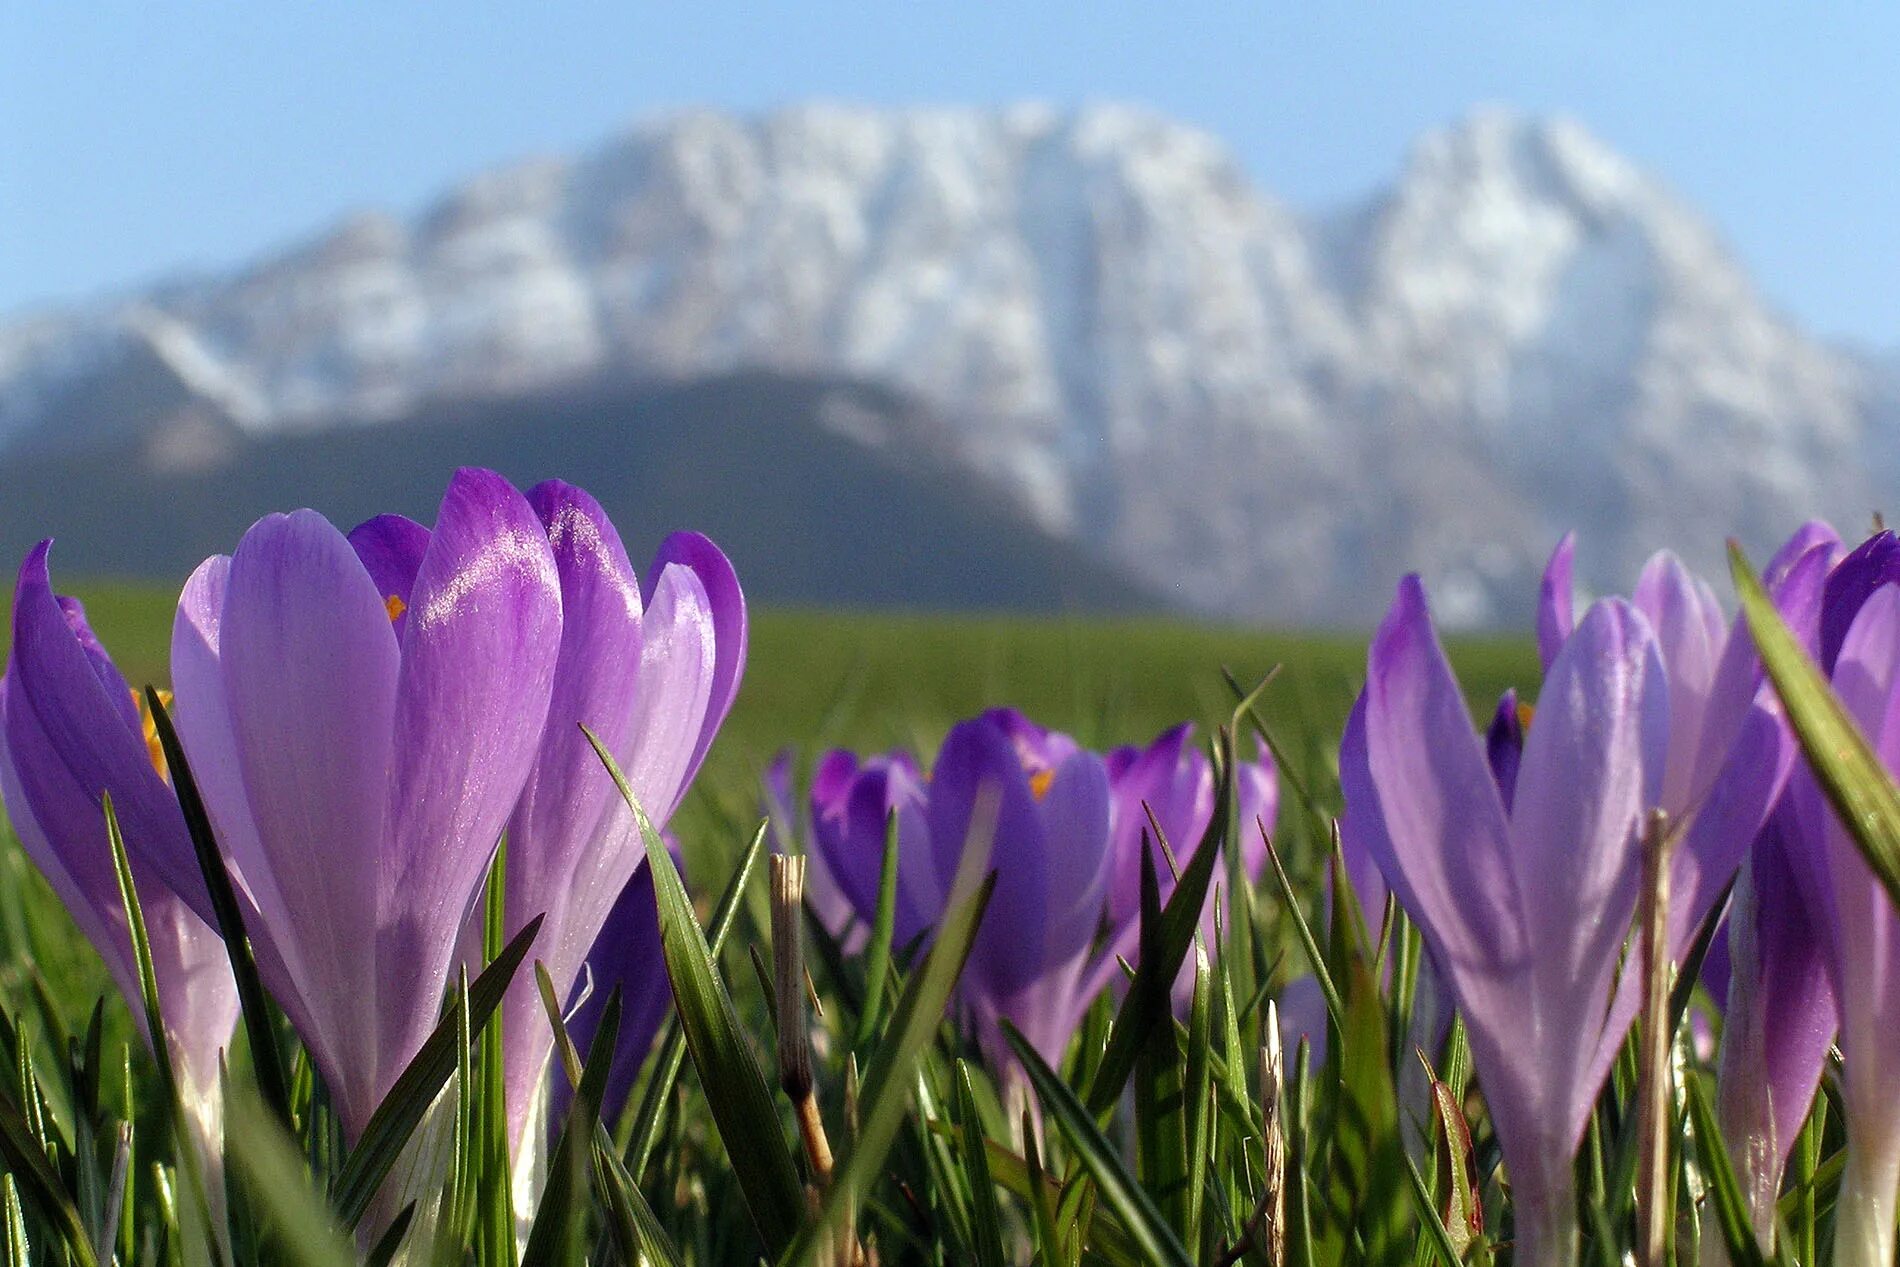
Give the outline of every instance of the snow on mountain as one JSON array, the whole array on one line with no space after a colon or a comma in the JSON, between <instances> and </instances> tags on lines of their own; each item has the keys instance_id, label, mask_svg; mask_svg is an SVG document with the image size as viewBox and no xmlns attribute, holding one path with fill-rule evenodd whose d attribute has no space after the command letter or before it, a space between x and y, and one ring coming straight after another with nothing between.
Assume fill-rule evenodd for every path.
<instances>
[{"instance_id":1,"label":"snow on mountain","mask_svg":"<svg viewBox=\"0 0 1900 1267\"><path fill-rule=\"evenodd\" d=\"M1401 570L1426 570L1443 616L1473 624L1518 615L1543 555L1565 527L1580 529L1585 577L1601 588L1626 588L1647 551L1671 543L1712 567L1728 534L1761 548L1812 512L1860 518L1895 467L1895 371L1809 339L1767 308L1706 222L1577 126L1487 111L1421 139L1394 185L1360 207L1305 215L1260 192L1216 140L1134 108L881 111L814 105L747 119L700 111L646 122L586 157L525 162L472 179L413 221L361 215L302 246L226 276L163 286L116 303L0 323L0 445L38 446L193 422L267 431L396 419L426 401L515 393L607 373L685 378L748 367L868 379L901 389L925 407L905 414L906 433L856 436L898 451L926 447L1010 493L1047 529L1076 538L1194 610L1304 622L1362 621L1377 613Z\"/></svg>"}]
</instances>

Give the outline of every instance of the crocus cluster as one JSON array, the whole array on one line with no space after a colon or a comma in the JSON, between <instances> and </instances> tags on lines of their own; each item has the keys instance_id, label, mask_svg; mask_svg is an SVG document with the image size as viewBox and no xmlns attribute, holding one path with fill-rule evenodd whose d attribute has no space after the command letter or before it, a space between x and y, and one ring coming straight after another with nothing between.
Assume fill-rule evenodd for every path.
<instances>
[{"instance_id":1,"label":"crocus cluster","mask_svg":"<svg viewBox=\"0 0 1900 1267\"><path fill-rule=\"evenodd\" d=\"M1046 1060L1057 1064L1093 999L1122 976L1118 961L1136 957L1142 854L1147 850L1165 900L1173 887L1173 863L1185 866L1199 846L1214 813L1215 779L1207 756L1193 746L1191 726L1170 729L1145 748L1122 748L1103 757L1083 749L1069 736L1043 729L1016 710L998 708L951 728L928 775L905 750L864 758L842 750L828 753L814 770L809 802L814 908L833 933L855 949L875 915L887 823L895 822L898 852L894 940L900 947L923 940L940 919L966 848L986 848L997 885L958 989L963 1011L995 1069L1013 1069L1000 1026L1007 1019ZM1278 797L1273 767L1264 745L1235 775L1243 870L1258 880ZM785 766L768 781L768 800L789 825ZM1217 894L1210 890L1204 927L1211 939Z\"/></svg>"},{"instance_id":2,"label":"crocus cluster","mask_svg":"<svg viewBox=\"0 0 1900 1267\"><path fill-rule=\"evenodd\" d=\"M1366 686L1351 715L1340 753L1347 851L1363 850L1409 914L1468 1028L1473 1058L1511 1179L1517 1243L1524 1261L1566 1263L1576 1255L1573 1156L1609 1068L1637 1011L1645 968L1641 943L1631 938L1644 847L1667 847L1670 901L1665 944L1679 962L1733 881L1737 885L1729 926L1721 1117L1761 1235L1772 1233L1774 1197L1795 1129L1807 1113L1833 1029L1833 1001L1820 984L1816 928L1839 927L1800 896L1821 827L1801 824L1805 776L1785 796L1797 749L1743 624L1725 622L1711 590L1666 552L1650 560L1629 599L1601 599L1577 617L1571 590L1572 541L1556 551L1542 586L1537 629L1546 675L1534 711L1507 697L1481 741L1433 627L1421 583L1407 579L1371 646ZM1840 549L1830 529L1810 524L1789 541L1767 571L1772 594L1788 622L1813 640L1841 621L1820 598ZM1867 1185L1888 1193L1887 1227L1900 1135L1884 1134ZM1859 861L1849 846L1834 851L1843 863ZM1828 579L1829 592L1855 583Z\"/></svg>"},{"instance_id":3,"label":"crocus cluster","mask_svg":"<svg viewBox=\"0 0 1900 1267\"><path fill-rule=\"evenodd\" d=\"M509 935L544 914L535 952L562 998L574 993L591 952L598 980L628 982L631 1035L651 1035L661 970L640 915L642 839L580 727L597 733L656 823L674 812L732 702L745 661L745 606L730 564L707 539L688 533L667 538L644 575L634 572L613 525L585 492L556 482L522 493L491 472L464 469L453 477L432 527L387 514L345 533L311 510L267 517L192 574L179 601L172 648L173 715L254 947L260 978L299 1032L352 1141L436 1024L449 984L476 946L476 903L506 833L505 915ZM101 819L107 795L121 819L153 945L169 1041L198 1093L208 1096L237 1008L204 877L147 718L73 602L52 594L43 543L22 565L14 612L14 650L0 694L5 740L0 786L20 835L130 996L138 993ZM519 975L503 1004L508 1113L516 1144L545 1094L552 1035L530 974ZM597 945L612 923L630 945Z\"/></svg>"}]
</instances>

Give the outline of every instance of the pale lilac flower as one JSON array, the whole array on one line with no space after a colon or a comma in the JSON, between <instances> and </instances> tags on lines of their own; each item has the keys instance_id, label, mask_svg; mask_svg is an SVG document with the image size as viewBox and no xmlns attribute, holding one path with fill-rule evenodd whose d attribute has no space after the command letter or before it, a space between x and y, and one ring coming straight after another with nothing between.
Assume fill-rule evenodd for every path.
<instances>
[{"instance_id":1,"label":"pale lilac flower","mask_svg":"<svg viewBox=\"0 0 1900 1267\"><path fill-rule=\"evenodd\" d=\"M1341 773L1349 820L1422 934L1437 971L1466 1020L1476 1069L1512 1179L1520 1256L1540 1264L1572 1262L1577 1248L1571 1159L1625 1027L1608 1014L1624 940L1635 908L1642 817L1662 794L1669 746L1670 703L1657 639L1644 615L1617 599L1593 605L1558 649L1518 764L1509 808L1429 617L1421 583L1406 579L1371 648L1367 683L1342 744Z\"/></svg>"},{"instance_id":2,"label":"pale lilac flower","mask_svg":"<svg viewBox=\"0 0 1900 1267\"><path fill-rule=\"evenodd\" d=\"M220 1056L230 1038L240 1009L225 949L217 934L142 859L148 848L192 856L192 843L137 697L90 629L79 602L53 594L47 562L51 542L41 542L21 565L12 613L13 653L0 687L0 788L13 829L76 923L104 960L148 1042L142 991L108 841L101 798L110 793L125 837L151 947L165 1037L185 1103L209 1161L219 1158Z\"/></svg>"},{"instance_id":3,"label":"pale lilac flower","mask_svg":"<svg viewBox=\"0 0 1900 1267\"><path fill-rule=\"evenodd\" d=\"M1642 571L1629 601L1653 630L1667 685L1669 718L1667 762L1657 807L1664 810L1677 839L1671 850L1668 940L1672 958L1679 962L1741 865L1749 847L1781 793L1796 756L1795 746L1741 617L1727 622L1711 589L1667 550L1652 557ZM1540 598L1537 632L1547 668L1569 635L1572 538L1567 536L1553 555ZM1639 956L1621 979L1612 1008L1611 1028L1626 1028L1640 1008L1643 976ZM1797 550L1809 529L1803 529L1786 549Z\"/></svg>"},{"instance_id":4,"label":"pale lilac flower","mask_svg":"<svg viewBox=\"0 0 1900 1267\"><path fill-rule=\"evenodd\" d=\"M546 720L561 635L561 583L545 531L528 501L493 472L464 469L452 478L432 533L375 520L353 541L312 510L269 516L248 530L232 556L215 556L196 569L180 599L171 655L179 730L238 890L265 984L297 1026L352 1142L436 1024L456 960L457 940L533 763ZM143 847L153 865L204 913L208 904L187 844L149 839Z\"/></svg>"}]
</instances>

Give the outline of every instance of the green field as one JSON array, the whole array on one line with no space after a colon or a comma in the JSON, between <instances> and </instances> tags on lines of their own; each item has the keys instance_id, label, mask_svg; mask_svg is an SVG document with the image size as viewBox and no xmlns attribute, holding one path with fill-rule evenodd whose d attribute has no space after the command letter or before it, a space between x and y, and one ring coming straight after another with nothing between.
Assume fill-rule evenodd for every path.
<instances>
[{"instance_id":1,"label":"green field","mask_svg":"<svg viewBox=\"0 0 1900 1267\"><path fill-rule=\"evenodd\" d=\"M1095 748L1145 741L1175 722L1194 719L1205 734L1234 708L1222 669L1250 686L1279 665L1260 710L1280 747L1324 790L1331 749L1364 672L1366 635L1267 632L1162 619L1068 619L779 610L753 612L748 666L740 696L679 827L690 852L704 848L710 808L727 824L755 814L758 772L779 748L791 746L807 759L828 747L885 748L904 743L927 753L952 723L989 706L1009 704ZM164 682L173 597L157 587L119 584L76 584L96 630L132 683ZM1523 639L1460 639L1451 649L1476 714L1482 718L1504 688L1534 686L1538 670L1533 648Z\"/></svg>"}]
</instances>

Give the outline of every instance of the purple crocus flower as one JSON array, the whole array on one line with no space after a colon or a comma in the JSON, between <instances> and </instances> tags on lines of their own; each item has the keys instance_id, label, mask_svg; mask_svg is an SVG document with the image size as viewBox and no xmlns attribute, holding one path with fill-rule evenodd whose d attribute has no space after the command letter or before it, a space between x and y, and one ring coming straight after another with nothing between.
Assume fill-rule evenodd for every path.
<instances>
[{"instance_id":1,"label":"purple crocus flower","mask_svg":"<svg viewBox=\"0 0 1900 1267\"><path fill-rule=\"evenodd\" d=\"M1892 1076L1891 1037L1900 1020L1900 914L1804 766L1791 782L1789 794L1798 834L1809 843L1805 866L1795 868L1822 931L1827 970L1839 1008L1848 1157L1837 1205L1834 1262L1855 1267L1893 1262L1896 1189L1900 1187L1900 1098ZM1900 545L1891 533L1880 533L1847 556L1826 579L1820 619L1821 667L1889 770L1900 772Z\"/></svg>"},{"instance_id":2,"label":"purple crocus flower","mask_svg":"<svg viewBox=\"0 0 1900 1267\"><path fill-rule=\"evenodd\" d=\"M631 567L616 530L592 496L554 480L531 490L526 499L545 531L560 585L562 621L551 695L538 750L509 821L504 933L510 938L537 915L546 915L533 956L545 966L558 997L566 998L645 853L638 826L580 727L589 726L612 754L646 813L661 828L675 812L732 705L744 669L747 610L730 562L710 541L694 533L677 533L663 541L642 582ZM547 1084L554 1040L532 972L522 972L511 985L502 1010L508 1109L512 1139L519 1142ZM359 529L356 537L426 544L427 532L408 521L385 516Z\"/></svg>"},{"instance_id":3,"label":"purple crocus flower","mask_svg":"<svg viewBox=\"0 0 1900 1267\"><path fill-rule=\"evenodd\" d=\"M1138 946L1140 893L1143 851L1149 848L1164 903L1174 888L1174 871L1153 840L1153 825L1158 825L1178 866L1186 867L1192 859L1214 814L1216 786L1211 761L1192 741L1194 725L1186 722L1165 731L1146 747L1128 746L1111 751L1104 759L1111 787L1111 870L1107 911L1115 953L1132 960ZM1271 831L1277 811L1277 778L1265 740L1256 738L1255 759L1241 762L1236 772L1236 822L1243 875L1257 883L1268 861L1264 831ZM1191 1001L1194 971L1191 955L1183 964L1172 989L1177 1010L1184 1011ZM1211 885L1201 921L1204 938L1211 944L1216 930L1217 889ZM1215 865L1215 886L1224 889L1228 878L1223 859Z\"/></svg>"},{"instance_id":4,"label":"purple crocus flower","mask_svg":"<svg viewBox=\"0 0 1900 1267\"><path fill-rule=\"evenodd\" d=\"M211 557L192 575L180 600L172 651L179 729L246 910L264 982L295 1024L324 1080L351 1141L436 1024L456 957L457 940L534 760L547 716L562 626L560 578L544 527L525 497L494 473L465 468L451 479L432 532L379 519L349 538L312 510L269 516L249 529L232 555ZM206 900L189 855L158 841L151 862L198 905Z\"/></svg>"},{"instance_id":5,"label":"purple crocus flower","mask_svg":"<svg viewBox=\"0 0 1900 1267\"><path fill-rule=\"evenodd\" d=\"M958 989L961 1004L994 1068L1014 1070L999 1022L1011 1020L1045 1059L1057 1063L1093 995L1086 989L1102 962L1093 949L1103 912L1110 866L1110 790L1104 763L1063 735L1043 730L1012 710L994 710L952 728L926 781L904 753L864 761L834 752L814 781L812 804L816 849L863 920L872 918L887 814L898 814L899 865L896 937L900 944L924 935L941 918L980 805L994 798L995 818L989 864L998 879Z\"/></svg>"},{"instance_id":6,"label":"purple crocus flower","mask_svg":"<svg viewBox=\"0 0 1900 1267\"><path fill-rule=\"evenodd\" d=\"M1571 1159L1625 1026L1608 1015L1619 958L1635 907L1642 816L1662 795L1669 746L1670 702L1657 639L1644 615L1619 599L1596 603L1565 638L1550 668L1536 721L1526 734L1508 808L1433 627L1420 581L1410 576L1403 583L1370 649L1367 685L1352 713L1340 756L1348 818L1423 936L1440 978L1466 1019L1476 1068L1512 1178L1520 1257L1540 1264L1572 1262L1577 1249Z\"/></svg>"},{"instance_id":7,"label":"purple crocus flower","mask_svg":"<svg viewBox=\"0 0 1900 1267\"><path fill-rule=\"evenodd\" d=\"M926 783L913 757L902 749L863 760L844 750L828 752L815 769L810 793L811 867L822 872L854 913L846 931L860 947L868 934L850 931L851 924L864 931L875 920L887 820L896 814L899 855L893 941L900 948L914 942L941 917L946 896L931 856L926 813Z\"/></svg>"},{"instance_id":8,"label":"purple crocus flower","mask_svg":"<svg viewBox=\"0 0 1900 1267\"><path fill-rule=\"evenodd\" d=\"M855 909L813 846L809 815L800 810L793 783L794 754L790 748L778 752L762 777L763 805L771 851L780 854L804 853L807 859L805 899L820 924L845 953L856 953L868 939L869 925L856 917ZM849 778L855 763L844 765L830 758L849 755L834 753L814 773L815 784L829 778Z\"/></svg>"},{"instance_id":9,"label":"purple crocus flower","mask_svg":"<svg viewBox=\"0 0 1900 1267\"><path fill-rule=\"evenodd\" d=\"M20 568L12 615L13 651L0 687L0 786L9 818L25 849L107 965L148 1042L142 991L107 838L101 795L110 793L131 853L148 846L192 856L192 844L138 700L89 626L78 601L53 594L48 571L49 540L30 552ZM222 1156L218 1139L220 1058L238 1016L238 1001L223 942L140 856L131 856L134 879L151 946L166 1041L185 1101L208 1161Z\"/></svg>"},{"instance_id":10,"label":"purple crocus flower","mask_svg":"<svg viewBox=\"0 0 1900 1267\"><path fill-rule=\"evenodd\" d=\"M1711 588L1666 550L1653 556L1642 571L1629 601L1647 620L1663 665L1669 711L1667 759L1659 801L1679 839L1670 856L1669 947L1678 962L1741 865L1749 846L1781 793L1797 752L1742 619L1727 623ZM1537 628L1547 669L1570 635L1570 573L1573 539L1567 536L1554 553L1541 594ZM1612 1008L1612 1028L1625 1029L1640 1008L1643 974L1638 968L1623 974ZM1786 549L1804 540L1805 528Z\"/></svg>"}]
</instances>

